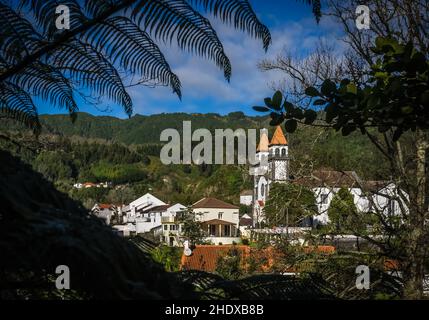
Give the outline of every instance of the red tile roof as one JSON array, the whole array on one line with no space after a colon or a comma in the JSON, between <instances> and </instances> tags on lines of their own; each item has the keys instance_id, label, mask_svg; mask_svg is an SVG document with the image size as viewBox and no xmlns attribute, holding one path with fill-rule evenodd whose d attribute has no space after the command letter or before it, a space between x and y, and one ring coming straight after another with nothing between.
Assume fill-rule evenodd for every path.
<instances>
[{"instance_id":1,"label":"red tile roof","mask_svg":"<svg viewBox=\"0 0 429 320\"><path fill-rule=\"evenodd\" d=\"M229 209L239 209L238 207L215 198L204 198L196 202L192 207L193 209L204 208L210 208Z\"/></svg>"},{"instance_id":2,"label":"red tile roof","mask_svg":"<svg viewBox=\"0 0 429 320\"><path fill-rule=\"evenodd\" d=\"M335 253L336 248L333 246L307 246L309 247L304 247L304 252L307 253L315 253L313 252L319 253L330 254Z\"/></svg>"},{"instance_id":3,"label":"red tile roof","mask_svg":"<svg viewBox=\"0 0 429 320\"><path fill-rule=\"evenodd\" d=\"M99 208L102 209L109 209L113 207L113 205L111 204L98 204Z\"/></svg>"},{"instance_id":4,"label":"red tile roof","mask_svg":"<svg viewBox=\"0 0 429 320\"><path fill-rule=\"evenodd\" d=\"M216 265L219 258L223 255L228 253L228 251L234 247L240 251L242 255L248 255L250 250L249 246L242 246L238 245L234 246L230 245L198 245L193 251L191 256L188 257L182 254L181 263L181 270L198 270L208 272L214 272L216 269Z\"/></svg>"}]
</instances>

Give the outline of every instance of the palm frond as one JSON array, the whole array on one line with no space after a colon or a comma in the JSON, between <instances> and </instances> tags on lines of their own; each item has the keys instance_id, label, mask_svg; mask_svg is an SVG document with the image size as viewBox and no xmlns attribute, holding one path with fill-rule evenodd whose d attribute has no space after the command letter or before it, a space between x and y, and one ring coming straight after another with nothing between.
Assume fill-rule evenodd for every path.
<instances>
[{"instance_id":1,"label":"palm frond","mask_svg":"<svg viewBox=\"0 0 429 320\"><path fill-rule=\"evenodd\" d=\"M23 90L35 96L39 97L53 105L67 110L73 119L75 118L75 114L78 109L73 97L73 88L67 79L55 68L47 64L39 62L28 67L18 74L11 78L10 81Z\"/></svg>"},{"instance_id":2,"label":"palm frond","mask_svg":"<svg viewBox=\"0 0 429 320\"><path fill-rule=\"evenodd\" d=\"M137 74L158 84L170 86L174 92L181 98L181 84L179 79L172 71L164 56L153 39L172 43L176 41L179 48L214 61L223 70L225 78L229 81L231 76L231 64L217 35L210 22L185 0L88 0L83 3L78 0L21 0L19 6L8 4L0 0L0 23L3 27L0 31L0 82L11 81L29 96L34 95L68 109L72 116L77 109L73 96L73 90L77 89L76 83L109 98L122 105L129 117L132 113L132 101L126 92L121 75ZM224 21L232 22L236 28L248 31L253 37L262 38L265 50L271 41L271 37L267 28L259 22L249 3L244 0L195 0L190 2L206 8ZM57 30L55 23L58 16L56 9L58 5L66 5L70 10L71 30ZM20 8L29 9L30 17L22 18ZM120 73L118 68L125 70L124 74ZM36 27L31 26L35 21Z\"/></svg>"},{"instance_id":3,"label":"palm frond","mask_svg":"<svg viewBox=\"0 0 429 320\"><path fill-rule=\"evenodd\" d=\"M18 62L25 56L30 54L40 46L40 36L32 26L30 22L20 16L13 10L0 2L0 53L2 60L10 64L13 64Z\"/></svg>"},{"instance_id":4,"label":"palm frond","mask_svg":"<svg viewBox=\"0 0 429 320\"><path fill-rule=\"evenodd\" d=\"M166 42L172 42L175 37L177 44L180 48L199 55L213 60L220 68L224 70L224 76L229 81L231 74L231 65L229 59L225 54L223 46L209 21L195 10L184 0L139 0L133 8L131 13L131 17L138 25L143 24L144 28L156 38Z\"/></svg>"},{"instance_id":5,"label":"palm frond","mask_svg":"<svg viewBox=\"0 0 429 320\"><path fill-rule=\"evenodd\" d=\"M97 50L105 52L106 54L113 63L117 63L127 70L142 75L151 79L156 79L165 85L170 85L174 92L181 98L181 84L179 78L171 71L170 67L160 49L152 40L147 33L143 31L134 23L129 18L117 16L110 18L91 29L85 34L86 40L94 46Z\"/></svg>"},{"instance_id":6,"label":"palm frond","mask_svg":"<svg viewBox=\"0 0 429 320\"><path fill-rule=\"evenodd\" d=\"M126 113L131 116L133 107L131 98L126 91L121 79L117 71L111 63L99 52L90 45L77 41L65 45L50 56L50 63L60 70L69 74L71 78L78 82L81 86L85 86L101 95L105 95L112 100L122 105Z\"/></svg>"},{"instance_id":7,"label":"palm frond","mask_svg":"<svg viewBox=\"0 0 429 320\"><path fill-rule=\"evenodd\" d=\"M264 49L267 50L271 42L271 35L267 27L259 21L251 6L247 0L190 0L190 2L196 5L202 5L206 11L213 13L214 17L218 17L223 21L232 24L238 29L249 32L251 36L258 38L262 40Z\"/></svg>"},{"instance_id":8,"label":"palm frond","mask_svg":"<svg viewBox=\"0 0 429 320\"><path fill-rule=\"evenodd\" d=\"M69 8L70 20L70 28L73 29L79 26L87 20L87 19L81 10L81 8L77 1L73 0L66 0L62 1L54 0L21 0L21 6L27 6L34 14L37 25L43 30L48 39L51 39L60 34L63 31L56 28L56 20L58 16L56 12L56 8L60 5L64 5Z\"/></svg>"},{"instance_id":9,"label":"palm frond","mask_svg":"<svg viewBox=\"0 0 429 320\"><path fill-rule=\"evenodd\" d=\"M31 98L26 92L22 90L17 86L11 83L7 82L2 82L0 85L0 115L9 118L16 120L24 124L31 129L37 134L40 132L41 127L38 116L37 110L33 103Z\"/></svg>"}]
</instances>

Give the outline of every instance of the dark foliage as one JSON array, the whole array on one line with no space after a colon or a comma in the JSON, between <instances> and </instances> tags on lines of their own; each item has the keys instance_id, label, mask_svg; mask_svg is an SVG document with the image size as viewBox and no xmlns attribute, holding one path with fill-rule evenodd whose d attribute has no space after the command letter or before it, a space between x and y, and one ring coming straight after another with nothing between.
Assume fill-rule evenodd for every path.
<instances>
[{"instance_id":1,"label":"dark foliage","mask_svg":"<svg viewBox=\"0 0 429 320\"><path fill-rule=\"evenodd\" d=\"M58 191L39 174L35 173L26 165L6 152L0 151L1 172L0 177L0 199L3 205L0 210L0 297L7 299L42 298L60 298L58 297L107 299L114 298L139 298L150 299L192 297L192 293L183 284L179 285L174 276L163 271L161 266L153 262L149 255L144 253L131 243L118 236L98 219L90 215L80 206ZM59 265L67 265L70 269L71 291L63 293L55 289L55 268Z\"/></svg>"}]
</instances>

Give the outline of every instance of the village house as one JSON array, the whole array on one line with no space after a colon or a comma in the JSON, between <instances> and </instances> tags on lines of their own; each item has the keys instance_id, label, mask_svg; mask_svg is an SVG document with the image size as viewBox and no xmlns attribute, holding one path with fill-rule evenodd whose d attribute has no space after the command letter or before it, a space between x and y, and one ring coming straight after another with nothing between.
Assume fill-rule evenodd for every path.
<instances>
[{"instance_id":1,"label":"village house","mask_svg":"<svg viewBox=\"0 0 429 320\"><path fill-rule=\"evenodd\" d=\"M238 207L215 198L204 198L193 204L192 208L194 213L199 221L202 222L202 227L205 232L207 232L207 236L206 240L214 244L231 244L240 242L241 239L239 235L239 209Z\"/></svg>"},{"instance_id":2,"label":"village house","mask_svg":"<svg viewBox=\"0 0 429 320\"><path fill-rule=\"evenodd\" d=\"M96 203L91 210L91 213L96 216L104 220L107 225L111 225L112 224L112 220L114 220L115 216L119 218L120 217L122 216L122 205L109 204L99 203L101 204Z\"/></svg>"},{"instance_id":3,"label":"village house","mask_svg":"<svg viewBox=\"0 0 429 320\"><path fill-rule=\"evenodd\" d=\"M313 217L313 226L324 225L329 223L328 210L333 199L341 188L347 189L353 197L354 203L358 211L366 213L377 210L378 212L387 216L392 215L398 215L401 209L398 197L398 188L392 183L381 181L364 181L353 171L342 171L320 170L312 172L310 177L296 179L291 183L296 183L304 186L312 190L315 197L318 210L318 215Z\"/></svg>"}]
</instances>

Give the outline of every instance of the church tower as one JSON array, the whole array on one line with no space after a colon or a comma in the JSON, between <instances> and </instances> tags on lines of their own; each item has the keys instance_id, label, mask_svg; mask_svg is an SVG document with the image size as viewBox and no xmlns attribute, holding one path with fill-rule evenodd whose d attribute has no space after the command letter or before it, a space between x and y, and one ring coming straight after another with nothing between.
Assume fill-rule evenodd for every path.
<instances>
[{"instance_id":1,"label":"church tower","mask_svg":"<svg viewBox=\"0 0 429 320\"><path fill-rule=\"evenodd\" d=\"M287 182L289 177L288 168L289 162L288 143L284 134L280 126L277 126L273 136L269 145L269 159L268 157L269 176L270 184L274 182L275 183L280 183Z\"/></svg>"},{"instance_id":2,"label":"church tower","mask_svg":"<svg viewBox=\"0 0 429 320\"><path fill-rule=\"evenodd\" d=\"M268 169L269 148L268 129L261 129L260 141L256 151L256 157L258 164L253 168L252 173L254 177L253 204L253 222L255 227L263 219L262 214L267 195L269 182L268 179Z\"/></svg>"}]
</instances>

